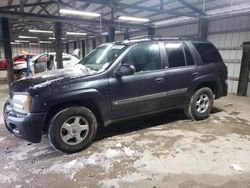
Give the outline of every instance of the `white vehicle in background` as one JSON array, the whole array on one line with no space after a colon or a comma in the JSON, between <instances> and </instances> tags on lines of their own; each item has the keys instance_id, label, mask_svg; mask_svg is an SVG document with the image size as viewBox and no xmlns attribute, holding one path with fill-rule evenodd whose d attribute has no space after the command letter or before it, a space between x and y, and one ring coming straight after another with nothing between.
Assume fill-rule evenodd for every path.
<instances>
[{"instance_id":1,"label":"white vehicle in background","mask_svg":"<svg viewBox=\"0 0 250 188\"><path fill-rule=\"evenodd\" d=\"M30 60L30 70L32 74L34 74L51 70L56 69L57 69L56 54L55 52L51 52L47 53L44 53L34 57ZM63 64L63 68L69 68L75 66L79 61L79 59L75 56L69 54L63 53L62 54ZM14 65L14 72L17 78L21 78L26 76L26 72L27 66L26 62L19 62L15 64Z\"/></svg>"}]
</instances>

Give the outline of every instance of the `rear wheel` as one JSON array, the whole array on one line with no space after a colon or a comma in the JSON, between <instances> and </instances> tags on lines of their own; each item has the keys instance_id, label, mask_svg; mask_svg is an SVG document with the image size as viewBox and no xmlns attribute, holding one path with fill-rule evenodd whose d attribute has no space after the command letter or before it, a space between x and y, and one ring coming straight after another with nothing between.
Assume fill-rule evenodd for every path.
<instances>
[{"instance_id":1,"label":"rear wheel","mask_svg":"<svg viewBox=\"0 0 250 188\"><path fill-rule=\"evenodd\" d=\"M184 111L187 117L196 120L201 120L207 118L211 112L213 105L214 102L213 93L210 88L206 87L205 87L196 91L193 95L190 101L190 103L188 107L184 109Z\"/></svg>"},{"instance_id":2,"label":"rear wheel","mask_svg":"<svg viewBox=\"0 0 250 188\"><path fill-rule=\"evenodd\" d=\"M84 107L70 107L63 110L58 113L52 118L51 123L49 129L48 135L51 145L56 149L62 152L69 153L73 153L78 152L88 147L93 141L95 137L97 129L97 122L95 117L93 113L88 109Z\"/></svg>"}]
</instances>

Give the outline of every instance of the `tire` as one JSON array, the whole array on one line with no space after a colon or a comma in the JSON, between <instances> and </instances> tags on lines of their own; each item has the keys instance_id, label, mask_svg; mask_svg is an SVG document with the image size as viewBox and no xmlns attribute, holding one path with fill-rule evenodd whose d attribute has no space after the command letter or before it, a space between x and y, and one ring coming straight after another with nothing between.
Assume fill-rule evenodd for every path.
<instances>
[{"instance_id":1,"label":"tire","mask_svg":"<svg viewBox=\"0 0 250 188\"><path fill-rule=\"evenodd\" d=\"M75 153L83 150L89 146L93 141L95 137L97 129L97 121L94 114L88 108L82 107L70 107L65 109L64 109L57 113L52 119L49 127L48 136L50 143L55 149L68 154Z\"/></svg>"},{"instance_id":2,"label":"tire","mask_svg":"<svg viewBox=\"0 0 250 188\"><path fill-rule=\"evenodd\" d=\"M188 118L196 120L202 120L208 117L209 117L210 114L213 107L214 100L213 93L210 88L206 87L202 88L201 88L196 91L191 98L189 105L184 110L184 112Z\"/></svg>"},{"instance_id":3,"label":"tire","mask_svg":"<svg viewBox=\"0 0 250 188\"><path fill-rule=\"evenodd\" d=\"M20 79L26 77L27 76L26 71L26 69L22 69L24 70L20 70L18 74L18 78Z\"/></svg>"}]
</instances>

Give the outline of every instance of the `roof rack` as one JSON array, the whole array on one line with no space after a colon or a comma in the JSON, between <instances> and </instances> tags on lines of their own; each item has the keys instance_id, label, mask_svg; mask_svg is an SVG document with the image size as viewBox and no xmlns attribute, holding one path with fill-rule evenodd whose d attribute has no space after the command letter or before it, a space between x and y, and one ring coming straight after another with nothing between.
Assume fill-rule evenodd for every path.
<instances>
[{"instance_id":1,"label":"roof rack","mask_svg":"<svg viewBox=\"0 0 250 188\"><path fill-rule=\"evenodd\" d=\"M170 39L182 40L185 39L192 39L194 38L184 37L170 37L159 35L141 35L143 36L138 36L130 38L128 39L131 40L146 39L167 39L165 40Z\"/></svg>"},{"instance_id":2,"label":"roof rack","mask_svg":"<svg viewBox=\"0 0 250 188\"><path fill-rule=\"evenodd\" d=\"M130 38L128 39L130 40L133 39L131 40L136 39L141 39L150 38L150 35L140 35L142 36L138 36Z\"/></svg>"}]
</instances>

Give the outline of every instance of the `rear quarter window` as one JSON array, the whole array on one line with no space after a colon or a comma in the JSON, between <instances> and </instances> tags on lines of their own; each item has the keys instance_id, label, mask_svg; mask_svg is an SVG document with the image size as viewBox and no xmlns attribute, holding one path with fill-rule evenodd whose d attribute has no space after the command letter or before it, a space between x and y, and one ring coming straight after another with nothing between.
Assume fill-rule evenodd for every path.
<instances>
[{"instance_id":1,"label":"rear quarter window","mask_svg":"<svg viewBox=\"0 0 250 188\"><path fill-rule=\"evenodd\" d=\"M213 44L209 43L204 43L194 42L193 44L200 56L204 64L216 63L221 62L223 61L220 54L216 48L215 48Z\"/></svg>"}]
</instances>

